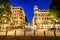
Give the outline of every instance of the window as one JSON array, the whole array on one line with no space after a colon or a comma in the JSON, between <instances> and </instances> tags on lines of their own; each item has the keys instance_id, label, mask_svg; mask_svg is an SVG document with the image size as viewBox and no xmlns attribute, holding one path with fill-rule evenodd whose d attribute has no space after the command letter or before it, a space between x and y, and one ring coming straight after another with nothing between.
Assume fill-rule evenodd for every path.
<instances>
[{"instance_id":1,"label":"window","mask_svg":"<svg viewBox=\"0 0 60 40\"><path fill-rule=\"evenodd\" d=\"M20 10L23 10L21 7Z\"/></svg>"},{"instance_id":2,"label":"window","mask_svg":"<svg viewBox=\"0 0 60 40\"><path fill-rule=\"evenodd\" d=\"M18 7L17 9L19 9Z\"/></svg>"},{"instance_id":3,"label":"window","mask_svg":"<svg viewBox=\"0 0 60 40\"><path fill-rule=\"evenodd\" d=\"M14 12L14 11L13 10L13 12Z\"/></svg>"},{"instance_id":4,"label":"window","mask_svg":"<svg viewBox=\"0 0 60 40\"><path fill-rule=\"evenodd\" d=\"M14 12L18 12L20 11L16 11Z\"/></svg>"},{"instance_id":5,"label":"window","mask_svg":"<svg viewBox=\"0 0 60 40\"><path fill-rule=\"evenodd\" d=\"M15 15L16 17L16 14Z\"/></svg>"},{"instance_id":6,"label":"window","mask_svg":"<svg viewBox=\"0 0 60 40\"><path fill-rule=\"evenodd\" d=\"M43 17L43 14L42 15Z\"/></svg>"},{"instance_id":7,"label":"window","mask_svg":"<svg viewBox=\"0 0 60 40\"><path fill-rule=\"evenodd\" d=\"M22 16L22 14L19 15Z\"/></svg>"},{"instance_id":8,"label":"window","mask_svg":"<svg viewBox=\"0 0 60 40\"><path fill-rule=\"evenodd\" d=\"M43 17L42 20L44 19Z\"/></svg>"},{"instance_id":9,"label":"window","mask_svg":"<svg viewBox=\"0 0 60 40\"><path fill-rule=\"evenodd\" d=\"M22 17L19 18L22 19Z\"/></svg>"},{"instance_id":10,"label":"window","mask_svg":"<svg viewBox=\"0 0 60 40\"><path fill-rule=\"evenodd\" d=\"M16 12L16 11L15 10L15 12Z\"/></svg>"},{"instance_id":11,"label":"window","mask_svg":"<svg viewBox=\"0 0 60 40\"><path fill-rule=\"evenodd\" d=\"M15 9L14 7L13 9Z\"/></svg>"},{"instance_id":12,"label":"window","mask_svg":"<svg viewBox=\"0 0 60 40\"><path fill-rule=\"evenodd\" d=\"M21 10L20 13L23 13Z\"/></svg>"},{"instance_id":13,"label":"window","mask_svg":"<svg viewBox=\"0 0 60 40\"><path fill-rule=\"evenodd\" d=\"M13 17L12 18L13 20Z\"/></svg>"},{"instance_id":14,"label":"window","mask_svg":"<svg viewBox=\"0 0 60 40\"><path fill-rule=\"evenodd\" d=\"M16 19L16 17L13 18Z\"/></svg>"},{"instance_id":15,"label":"window","mask_svg":"<svg viewBox=\"0 0 60 40\"><path fill-rule=\"evenodd\" d=\"M40 18L39 17L39 19L40 19Z\"/></svg>"},{"instance_id":16,"label":"window","mask_svg":"<svg viewBox=\"0 0 60 40\"><path fill-rule=\"evenodd\" d=\"M46 18L45 19L46 21Z\"/></svg>"},{"instance_id":17,"label":"window","mask_svg":"<svg viewBox=\"0 0 60 40\"><path fill-rule=\"evenodd\" d=\"M12 19L18 19L18 17L12 17Z\"/></svg>"},{"instance_id":18,"label":"window","mask_svg":"<svg viewBox=\"0 0 60 40\"><path fill-rule=\"evenodd\" d=\"M18 23L18 21L14 21L16 22L17 25Z\"/></svg>"},{"instance_id":19,"label":"window","mask_svg":"<svg viewBox=\"0 0 60 40\"><path fill-rule=\"evenodd\" d=\"M15 18L18 19L18 17Z\"/></svg>"},{"instance_id":20,"label":"window","mask_svg":"<svg viewBox=\"0 0 60 40\"><path fill-rule=\"evenodd\" d=\"M48 16L47 19L49 19Z\"/></svg>"},{"instance_id":21,"label":"window","mask_svg":"<svg viewBox=\"0 0 60 40\"><path fill-rule=\"evenodd\" d=\"M40 17L40 14L39 15Z\"/></svg>"}]
</instances>

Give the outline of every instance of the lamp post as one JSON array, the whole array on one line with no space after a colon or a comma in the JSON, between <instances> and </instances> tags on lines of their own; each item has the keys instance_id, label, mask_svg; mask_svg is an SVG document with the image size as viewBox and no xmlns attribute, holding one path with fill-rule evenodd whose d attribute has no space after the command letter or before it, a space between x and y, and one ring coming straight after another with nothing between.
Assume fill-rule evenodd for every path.
<instances>
[{"instance_id":1,"label":"lamp post","mask_svg":"<svg viewBox=\"0 0 60 40\"><path fill-rule=\"evenodd\" d=\"M7 20L4 20L4 25L3 23L4 26L2 27L7 28L7 23L6 25Z\"/></svg>"},{"instance_id":2,"label":"lamp post","mask_svg":"<svg viewBox=\"0 0 60 40\"><path fill-rule=\"evenodd\" d=\"M43 32L44 32L44 40L45 40L46 37L45 28Z\"/></svg>"},{"instance_id":3,"label":"lamp post","mask_svg":"<svg viewBox=\"0 0 60 40\"><path fill-rule=\"evenodd\" d=\"M12 19L11 22L10 20L11 24L13 23ZM11 25L10 24L10 26L11 26Z\"/></svg>"}]
</instances>

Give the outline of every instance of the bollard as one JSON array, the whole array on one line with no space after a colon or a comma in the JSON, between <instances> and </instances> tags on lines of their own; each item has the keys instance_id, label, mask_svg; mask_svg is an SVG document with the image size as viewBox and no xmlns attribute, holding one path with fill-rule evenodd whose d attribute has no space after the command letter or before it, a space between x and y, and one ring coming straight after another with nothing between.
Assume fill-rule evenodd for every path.
<instances>
[{"instance_id":1,"label":"bollard","mask_svg":"<svg viewBox=\"0 0 60 40\"><path fill-rule=\"evenodd\" d=\"M54 39L56 40L56 30L54 30Z\"/></svg>"},{"instance_id":2,"label":"bollard","mask_svg":"<svg viewBox=\"0 0 60 40\"><path fill-rule=\"evenodd\" d=\"M45 40L46 36L45 29L44 32L44 40Z\"/></svg>"},{"instance_id":3,"label":"bollard","mask_svg":"<svg viewBox=\"0 0 60 40\"><path fill-rule=\"evenodd\" d=\"M24 27L24 40L25 40L26 36L26 31Z\"/></svg>"},{"instance_id":4,"label":"bollard","mask_svg":"<svg viewBox=\"0 0 60 40\"><path fill-rule=\"evenodd\" d=\"M6 30L6 36L7 38L7 34L8 30Z\"/></svg>"},{"instance_id":5,"label":"bollard","mask_svg":"<svg viewBox=\"0 0 60 40\"><path fill-rule=\"evenodd\" d=\"M35 29L34 31L34 38L35 36Z\"/></svg>"},{"instance_id":6,"label":"bollard","mask_svg":"<svg viewBox=\"0 0 60 40\"><path fill-rule=\"evenodd\" d=\"M35 38L35 29L34 31L34 40L35 40L36 36Z\"/></svg>"},{"instance_id":7,"label":"bollard","mask_svg":"<svg viewBox=\"0 0 60 40\"><path fill-rule=\"evenodd\" d=\"M16 35L16 29L15 31L15 37Z\"/></svg>"},{"instance_id":8,"label":"bollard","mask_svg":"<svg viewBox=\"0 0 60 40\"><path fill-rule=\"evenodd\" d=\"M5 36L6 40L7 40L7 38L8 28L6 31L6 38Z\"/></svg>"},{"instance_id":9,"label":"bollard","mask_svg":"<svg viewBox=\"0 0 60 40\"><path fill-rule=\"evenodd\" d=\"M25 32L26 32L24 27L24 37L25 35L26 37L26 33Z\"/></svg>"}]
</instances>

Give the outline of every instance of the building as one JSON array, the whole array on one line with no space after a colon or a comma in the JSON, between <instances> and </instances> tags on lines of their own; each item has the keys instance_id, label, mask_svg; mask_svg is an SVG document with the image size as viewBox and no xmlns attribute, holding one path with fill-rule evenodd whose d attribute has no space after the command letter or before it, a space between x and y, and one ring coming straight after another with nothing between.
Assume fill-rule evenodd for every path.
<instances>
[{"instance_id":1,"label":"building","mask_svg":"<svg viewBox=\"0 0 60 40\"><path fill-rule=\"evenodd\" d=\"M12 13L10 18L10 22L9 20L8 24L13 27L22 26L24 27L26 22L25 19L25 14L23 8L19 7L11 7L11 9L10 9Z\"/></svg>"},{"instance_id":2,"label":"building","mask_svg":"<svg viewBox=\"0 0 60 40\"><path fill-rule=\"evenodd\" d=\"M36 6L34 6L34 16L32 21L32 25L37 25L35 26L39 27L44 24L50 24L51 22L48 17L49 15L49 10L46 9L42 10L38 9L38 7Z\"/></svg>"}]
</instances>

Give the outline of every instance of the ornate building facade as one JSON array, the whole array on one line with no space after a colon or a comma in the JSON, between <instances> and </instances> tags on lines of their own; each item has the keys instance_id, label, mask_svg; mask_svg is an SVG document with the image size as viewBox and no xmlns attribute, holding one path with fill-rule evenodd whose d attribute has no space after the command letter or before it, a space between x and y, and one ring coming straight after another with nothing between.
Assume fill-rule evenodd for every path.
<instances>
[{"instance_id":1,"label":"ornate building facade","mask_svg":"<svg viewBox=\"0 0 60 40\"><path fill-rule=\"evenodd\" d=\"M51 22L48 17L49 15L49 10L44 9L46 10L41 10L37 8L39 7L35 6L34 7L34 16L32 21L32 25L37 25L38 27L44 24L50 24Z\"/></svg>"},{"instance_id":2,"label":"ornate building facade","mask_svg":"<svg viewBox=\"0 0 60 40\"><path fill-rule=\"evenodd\" d=\"M10 21L8 23L9 25L14 27L19 26L25 26L26 21L25 20L25 14L23 8L19 7L11 7L11 9L10 9L12 13L10 19Z\"/></svg>"}]
</instances>

